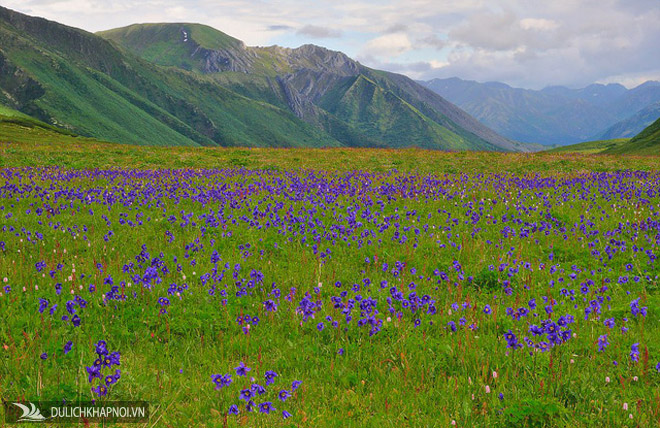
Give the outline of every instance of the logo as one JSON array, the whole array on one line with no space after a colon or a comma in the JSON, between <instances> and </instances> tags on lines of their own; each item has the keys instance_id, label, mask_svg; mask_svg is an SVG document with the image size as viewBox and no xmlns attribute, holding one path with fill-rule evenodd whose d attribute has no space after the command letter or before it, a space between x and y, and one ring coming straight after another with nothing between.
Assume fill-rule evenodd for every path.
<instances>
[{"instance_id":1,"label":"logo","mask_svg":"<svg viewBox=\"0 0 660 428\"><path fill-rule=\"evenodd\" d=\"M23 404L17 403L12 403L22 409L23 413L17 420L17 422L42 422L47 419L42 415L40 411L34 404L30 402L30 407Z\"/></svg>"},{"instance_id":2,"label":"logo","mask_svg":"<svg viewBox=\"0 0 660 428\"><path fill-rule=\"evenodd\" d=\"M123 424L138 423L144 423L149 421L149 403L145 401L105 401L101 402L91 401L83 401L67 402L63 400L57 401L45 401L35 400L22 402L2 401L5 416L4 420L5 424L28 423L67 424L84 422L89 423L119 423ZM1 421L0 426L4 426Z\"/></svg>"}]
</instances>

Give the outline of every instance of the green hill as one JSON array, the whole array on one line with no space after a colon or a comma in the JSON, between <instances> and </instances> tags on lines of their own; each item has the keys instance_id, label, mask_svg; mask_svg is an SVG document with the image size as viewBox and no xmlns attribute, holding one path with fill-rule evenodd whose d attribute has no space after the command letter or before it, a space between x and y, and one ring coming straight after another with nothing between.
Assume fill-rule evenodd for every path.
<instances>
[{"instance_id":1,"label":"green hill","mask_svg":"<svg viewBox=\"0 0 660 428\"><path fill-rule=\"evenodd\" d=\"M618 139L591 141L570 145L557 147L546 152L550 153L572 153L593 154L602 153L626 144L631 139L625 138Z\"/></svg>"},{"instance_id":2,"label":"green hill","mask_svg":"<svg viewBox=\"0 0 660 428\"><path fill-rule=\"evenodd\" d=\"M306 122L324 131L343 144L349 146L380 146L387 147L414 146L437 149L517 151L529 148L501 137L431 91L403 76L372 70L352 60L343 54L312 45L305 45L295 49L277 47L250 47L213 28L195 24L143 24L106 31L98 34L146 60L165 66L191 71L248 98L258 100L290 111Z\"/></svg>"},{"instance_id":3,"label":"green hill","mask_svg":"<svg viewBox=\"0 0 660 428\"><path fill-rule=\"evenodd\" d=\"M289 111L239 95L201 76L157 66L123 51L104 39L89 33L42 19L29 17L0 7L0 37L3 41L0 52L0 103L46 122L82 135L113 141L137 144L194 146L266 146L279 147L302 146L340 146L338 142L324 132L298 119Z\"/></svg>"},{"instance_id":4,"label":"green hill","mask_svg":"<svg viewBox=\"0 0 660 428\"><path fill-rule=\"evenodd\" d=\"M614 154L628 154L651 155L660 155L660 119L657 120L623 145L610 149L605 153Z\"/></svg>"},{"instance_id":5,"label":"green hill","mask_svg":"<svg viewBox=\"0 0 660 428\"><path fill-rule=\"evenodd\" d=\"M18 111L4 106L0 106L0 143L27 143L33 148L35 144L40 145L50 144L58 146L60 148L65 148L82 143L88 144L98 142L97 140L84 137L80 137L66 130L58 128L33 118ZM2 155L9 156L5 148Z\"/></svg>"},{"instance_id":6,"label":"green hill","mask_svg":"<svg viewBox=\"0 0 660 428\"><path fill-rule=\"evenodd\" d=\"M0 103L54 126L85 136L111 141L150 145L286 147L412 147L454 150L529 151L529 147L503 138L436 94L405 77L364 67L341 53L310 45L292 49L277 47L247 47L240 41L210 27L196 24L139 24L100 33L96 35L39 18L31 17L0 7Z\"/></svg>"},{"instance_id":7,"label":"green hill","mask_svg":"<svg viewBox=\"0 0 660 428\"><path fill-rule=\"evenodd\" d=\"M219 50L239 47L243 43L210 27L201 25L175 24L165 26L160 24L136 24L128 27L97 33L103 37L123 45L129 45L136 54L149 61L159 65L176 67L188 70L199 70L203 69L203 64L191 57L192 49L198 48ZM181 41L181 43L172 43L173 40ZM193 47L192 39L196 42Z\"/></svg>"}]
</instances>

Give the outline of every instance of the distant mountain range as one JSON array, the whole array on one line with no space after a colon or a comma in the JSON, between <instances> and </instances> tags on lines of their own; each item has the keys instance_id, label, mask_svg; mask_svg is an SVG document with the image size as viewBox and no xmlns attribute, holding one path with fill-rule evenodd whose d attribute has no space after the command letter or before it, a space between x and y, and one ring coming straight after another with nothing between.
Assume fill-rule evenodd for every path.
<instances>
[{"instance_id":1,"label":"distant mountain range","mask_svg":"<svg viewBox=\"0 0 660 428\"><path fill-rule=\"evenodd\" d=\"M419 82L463 109L487 126L504 136L518 141L539 143L547 145L563 145L592 140L630 137L637 134L660 116L658 105L660 101L660 82L650 81L630 90L619 84L594 84L581 89L571 89L559 86L548 87L542 90L533 90L514 88L499 82L481 83L454 78Z\"/></svg>"},{"instance_id":2,"label":"distant mountain range","mask_svg":"<svg viewBox=\"0 0 660 428\"><path fill-rule=\"evenodd\" d=\"M603 139L628 138L634 137L660 117L660 102L656 102L644 108L626 119L616 123L605 131L600 137Z\"/></svg>"},{"instance_id":3,"label":"distant mountain range","mask_svg":"<svg viewBox=\"0 0 660 428\"><path fill-rule=\"evenodd\" d=\"M531 147L501 136L431 90L404 76L368 68L340 53L312 45L291 49L276 47L249 47L240 41L210 27L194 24L142 24L93 34L43 19L28 16L0 7L0 104L72 132L105 140L137 144L204 146L329 147L412 147L451 150L529 151Z\"/></svg>"},{"instance_id":4,"label":"distant mountain range","mask_svg":"<svg viewBox=\"0 0 660 428\"><path fill-rule=\"evenodd\" d=\"M623 154L646 155L660 155L660 119L658 119L632 138L623 138L592 141L557 147L549 150L547 152L558 153L600 154Z\"/></svg>"},{"instance_id":5,"label":"distant mountain range","mask_svg":"<svg viewBox=\"0 0 660 428\"><path fill-rule=\"evenodd\" d=\"M611 153L625 154L654 155L660 155L660 119L657 120L623 145L611 151Z\"/></svg>"}]
</instances>

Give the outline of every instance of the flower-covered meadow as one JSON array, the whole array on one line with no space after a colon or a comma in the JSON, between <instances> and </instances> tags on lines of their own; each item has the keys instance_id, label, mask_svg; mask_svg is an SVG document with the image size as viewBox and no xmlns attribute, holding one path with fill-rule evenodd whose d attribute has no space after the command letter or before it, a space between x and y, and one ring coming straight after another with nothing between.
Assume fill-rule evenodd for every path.
<instances>
[{"instance_id":1,"label":"flower-covered meadow","mask_svg":"<svg viewBox=\"0 0 660 428\"><path fill-rule=\"evenodd\" d=\"M74 170L51 168L4 168L0 172L0 390L5 400L145 400L151 402L151 426L640 426L657 426L660 419L660 173L632 171L525 175L485 174L249 169Z\"/></svg>"}]
</instances>

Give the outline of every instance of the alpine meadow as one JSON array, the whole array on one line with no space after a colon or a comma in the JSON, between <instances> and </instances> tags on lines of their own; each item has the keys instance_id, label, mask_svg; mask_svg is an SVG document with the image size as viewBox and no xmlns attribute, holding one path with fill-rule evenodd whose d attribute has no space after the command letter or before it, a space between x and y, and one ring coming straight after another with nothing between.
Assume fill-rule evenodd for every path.
<instances>
[{"instance_id":1,"label":"alpine meadow","mask_svg":"<svg viewBox=\"0 0 660 428\"><path fill-rule=\"evenodd\" d=\"M0 425L189 427L660 427L660 126L660 83L646 78L660 67L651 54L600 75L584 64L571 70L573 80L549 80L546 63L568 48L599 65L595 40L607 34L569 20L595 11L584 6L543 7L533 19L520 0L495 19L476 6L442 1L424 6L327 3L213 5L200 0L151 3L29 0L0 6L0 392ZM604 3L611 16L637 17L636 37L618 40L633 50L656 31L636 8ZM171 21L196 18L197 22L233 22L245 34L293 47L250 45L208 25ZM498 30L487 36L465 32L471 23ZM357 57L306 42L318 38ZM55 22L75 23L86 16L85 30ZM320 25L341 15L334 28Z\"/></svg>"}]
</instances>

